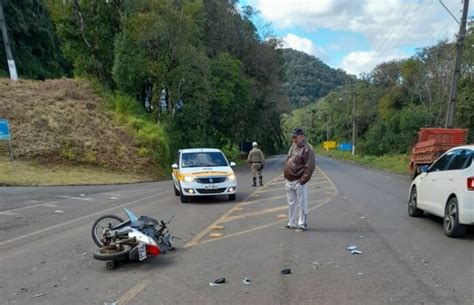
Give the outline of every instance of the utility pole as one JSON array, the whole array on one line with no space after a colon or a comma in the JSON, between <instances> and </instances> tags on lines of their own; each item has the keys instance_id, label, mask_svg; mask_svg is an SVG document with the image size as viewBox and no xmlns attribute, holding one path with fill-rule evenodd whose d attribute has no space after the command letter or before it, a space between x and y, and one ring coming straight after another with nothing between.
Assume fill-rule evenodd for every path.
<instances>
[{"instance_id":1,"label":"utility pole","mask_svg":"<svg viewBox=\"0 0 474 305\"><path fill-rule=\"evenodd\" d=\"M3 4L4 0L0 0L0 29L2 33L2 36L4 44L7 61L11 80L18 80L18 76L14 59L11 50L10 43L9 43L7 27L4 15L3 8Z\"/></svg>"},{"instance_id":2,"label":"utility pole","mask_svg":"<svg viewBox=\"0 0 474 305\"><path fill-rule=\"evenodd\" d=\"M355 92L353 96L352 107L352 153L353 157L355 154L356 136L356 121L355 117L356 105L356 97Z\"/></svg>"},{"instance_id":3,"label":"utility pole","mask_svg":"<svg viewBox=\"0 0 474 305\"><path fill-rule=\"evenodd\" d=\"M469 0L464 0L463 10L461 19L459 32L456 43L457 51L455 65L450 94L450 99L448 104L448 108L446 121L445 126L447 128L452 128L454 124L454 117L456 106L457 90L457 86L459 78L460 78L462 54L466 32L467 17L469 5Z\"/></svg>"}]
</instances>

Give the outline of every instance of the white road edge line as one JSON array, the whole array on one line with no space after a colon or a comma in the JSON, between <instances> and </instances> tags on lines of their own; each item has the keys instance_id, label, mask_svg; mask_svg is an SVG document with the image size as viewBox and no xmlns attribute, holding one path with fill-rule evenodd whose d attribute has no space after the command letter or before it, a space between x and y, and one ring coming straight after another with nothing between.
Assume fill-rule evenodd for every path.
<instances>
[{"instance_id":1,"label":"white road edge line","mask_svg":"<svg viewBox=\"0 0 474 305\"><path fill-rule=\"evenodd\" d=\"M0 242L0 247L16 241L30 237L45 232L64 226L86 219L95 216L102 214L105 212L111 211L122 207L155 197L171 192L170 190L142 198L126 203L119 205L103 210L87 215L74 219L49 227L30 233L20 236L4 241Z\"/></svg>"}]
</instances>

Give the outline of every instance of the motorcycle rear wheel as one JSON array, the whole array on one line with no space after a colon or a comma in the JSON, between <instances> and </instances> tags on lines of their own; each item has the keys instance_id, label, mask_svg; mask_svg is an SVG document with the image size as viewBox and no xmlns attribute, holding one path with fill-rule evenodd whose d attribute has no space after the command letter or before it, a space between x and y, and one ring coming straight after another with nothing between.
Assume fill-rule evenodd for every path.
<instances>
[{"instance_id":1,"label":"motorcycle rear wheel","mask_svg":"<svg viewBox=\"0 0 474 305\"><path fill-rule=\"evenodd\" d=\"M129 253L132 248L130 245L124 244L122 244L118 246L106 246L102 247L94 252L94 258L98 260L105 261L114 261L127 259L129 255Z\"/></svg>"},{"instance_id":2,"label":"motorcycle rear wheel","mask_svg":"<svg viewBox=\"0 0 474 305\"><path fill-rule=\"evenodd\" d=\"M103 247L104 245L103 241L102 240L103 230L107 227L112 227L119 224L123 222L123 219L115 215L104 215L96 220L93 225L91 234L93 240L98 247Z\"/></svg>"}]
</instances>

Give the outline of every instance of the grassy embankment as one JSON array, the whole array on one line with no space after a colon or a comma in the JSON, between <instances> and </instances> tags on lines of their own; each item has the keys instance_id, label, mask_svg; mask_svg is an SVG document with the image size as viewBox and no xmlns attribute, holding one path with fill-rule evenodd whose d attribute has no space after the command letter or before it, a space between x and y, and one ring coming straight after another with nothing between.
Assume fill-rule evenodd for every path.
<instances>
[{"instance_id":1,"label":"grassy embankment","mask_svg":"<svg viewBox=\"0 0 474 305\"><path fill-rule=\"evenodd\" d=\"M18 160L13 163L6 157L0 157L0 185L18 186L61 185L75 185L98 184L115 184L139 182L144 182L147 178L142 175L124 172L86 165L77 165L63 164L49 165L39 164L35 162Z\"/></svg>"},{"instance_id":2,"label":"grassy embankment","mask_svg":"<svg viewBox=\"0 0 474 305\"><path fill-rule=\"evenodd\" d=\"M320 155L342 160L353 162L357 164L401 174L408 174L408 170L407 168L410 160L409 156L404 154L396 155L373 156L361 155L357 154L354 156L349 152L335 150L331 150L327 151L323 149L318 147L315 152Z\"/></svg>"},{"instance_id":3,"label":"grassy embankment","mask_svg":"<svg viewBox=\"0 0 474 305\"><path fill-rule=\"evenodd\" d=\"M154 119L145 113L139 103L130 98L105 93L99 89L94 89L88 81L67 79L40 81L23 80L15 82L5 79L0 79L0 117L7 118L10 122L12 141L16 157L16 169L13 168L7 157L6 142L0 143L0 185L54 185L119 183L157 180L167 176L168 172L165 168L170 161L170 153L164 128L158 125Z\"/></svg>"}]
</instances>

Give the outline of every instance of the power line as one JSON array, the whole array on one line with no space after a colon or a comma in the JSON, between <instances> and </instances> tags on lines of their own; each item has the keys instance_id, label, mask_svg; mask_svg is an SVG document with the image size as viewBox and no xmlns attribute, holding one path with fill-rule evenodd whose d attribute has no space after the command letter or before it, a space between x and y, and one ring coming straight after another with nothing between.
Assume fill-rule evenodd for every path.
<instances>
[{"instance_id":1,"label":"power line","mask_svg":"<svg viewBox=\"0 0 474 305\"><path fill-rule=\"evenodd\" d=\"M374 55L378 53L383 47L387 41L387 39L393 35L395 31L391 31L384 35L384 39L382 41L375 50L374 53ZM407 3L407 4L404 11L401 14L396 24L400 24L401 21L405 15L410 9L410 3ZM393 12L394 12L397 5L397 2L394 7L392 9L390 16L391 16ZM374 56L369 62L368 65L373 63L373 62L375 58Z\"/></svg>"},{"instance_id":2,"label":"power line","mask_svg":"<svg viewBox=\"0 0 474 305\"><path fill-rule=\"evenodd\" d=\"M393 40L396 42L390 46L392 47L386 49L382 54L381 52L381 56L385 56L388 51L396 49L399 45L403 38L405 38L407 33L419 22L422 16L426 14L429 10L428 8L425 10L419 10L424 6L425 2L424 4L420 5L416 11L408 21L407 20L406 26L403 31L403 33L400 33L400 35L397 40ZM433 0L427 5L431 6L434 2ZM417 12L419 12L418 14L417 16ZM412 18L415 17L416 15L416 18Z\"/></svg>"},{"instance_id":3,"label":"power line","mask_svg":"<svg viewBox=\"0 0 474 305\"><path fill-rule=\"evenodd\" d=\"M398 44L405 35L414 25L419 20L421 16L427 12L427 10L420 10L428 4L432 4L433 0L428 3L423 1L415 10L413 10L401 27L397 28L397 30L392 32L388 37L392 37L385 46L380 52L376 52L375 55L368 65L376 64L377 62L385 56L388 50L393 50ZM407 11L412 7L410 3L405 10L402 14L401 17L397 23L400 24L405 16Z\"/></svg>"}]
</instances>

